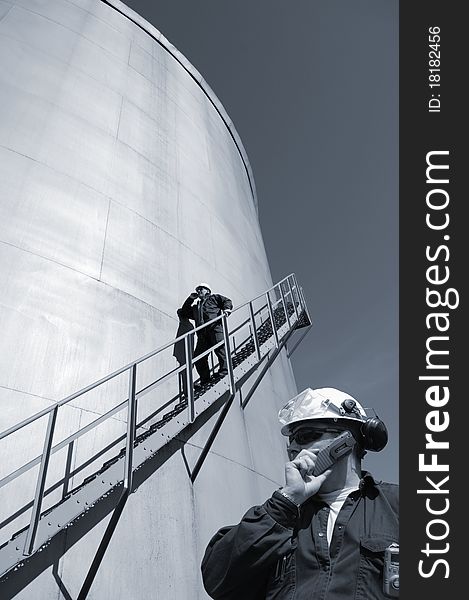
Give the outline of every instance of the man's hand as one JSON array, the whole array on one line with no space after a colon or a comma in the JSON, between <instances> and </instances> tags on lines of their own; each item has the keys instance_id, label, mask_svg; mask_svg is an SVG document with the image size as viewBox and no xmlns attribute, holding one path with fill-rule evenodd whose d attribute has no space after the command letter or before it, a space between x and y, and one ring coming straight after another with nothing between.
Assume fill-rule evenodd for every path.
<instances>
[{"instance_id":1,"label":"man's hand","mask_svg":"<svg viewBox=\"0 0 469 600\"><path fill-rule=\"evenodd\" d=\"M228 317L231 313L232 311L230 309L226 309L222 311L225 316Z\"/></svg>"},{"instance_id":2,"label":"man's hand","mask_svg":"<svg viewBox=\"0 0 469 600\"><path fill-rule=\"evenodd\" d=\"M331 472L330 468L320 475L316 477L312 475L317 456L317 452L304 449L291 461L286 463L285 468L285 478L286 482L282 490L290 498L299 506L318 491Z\"/></svg>"}]
</instances>

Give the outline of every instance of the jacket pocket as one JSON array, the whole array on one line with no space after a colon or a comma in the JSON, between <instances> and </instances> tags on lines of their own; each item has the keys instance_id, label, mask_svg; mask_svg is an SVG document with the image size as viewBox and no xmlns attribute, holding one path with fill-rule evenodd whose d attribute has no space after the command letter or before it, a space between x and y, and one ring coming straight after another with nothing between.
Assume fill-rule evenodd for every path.
<instances>
[{"instance_id":1,"label":"jacket pocket","mask_svg":"<svg viewBox=\"0 0 469 600\"><path fill-rule=\"evenodd\" d=\"M293 553L291 553L280 558L277 562L267 586L266 600L293 600L295 592L296 583L295 562L295 557Z\"/></svg>"},{"instance_id":2,"label":"jacket pocket","mask_svg":"<svg viewBox=\"0 0 469 600\"><path fill-rule=\"evenodd\" d=\"M383 534L379 536L369 536L360 538L360 560L355 600L386 600L388 597L384 595L383 586L384 556L385 549L393 542L398 543L396 536L392 534Z\"/></svg>"}]
</instances>

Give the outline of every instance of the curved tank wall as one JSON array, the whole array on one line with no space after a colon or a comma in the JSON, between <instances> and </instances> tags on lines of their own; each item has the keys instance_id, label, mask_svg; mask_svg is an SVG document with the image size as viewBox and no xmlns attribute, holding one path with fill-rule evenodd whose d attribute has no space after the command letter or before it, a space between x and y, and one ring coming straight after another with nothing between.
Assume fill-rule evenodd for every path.
<instances>
[{"instance_id":1,"label":"curved tank wall","mask_svg":"<svg viewBox=\"0 0 469 600\"><path fill-rule=\"evenodd\" d=\"M174 338L177 327L176 310L197 283L204 280L239 305L271 286L272 282L259 226L254 182L246 153L230 119L204 79L157 30L117 0L0 0L0 261L3 283L0 293L0 397L2 405L1 431ZM213 424L213 418L131 496L89 596L100 600L158 598L182 600L207 597L201 585L200 563L206 543L219 526L237 521L251 504L263 501L282 481L285 452L276 421L276 410L297 391L289 362L282 353L243 413L235 404L194 485L190 483L184 461L194 462ZM63 550L51 549L41 569L25 567L2 583L5 597L48 598L76 597L108 520L104 518L92 529L63 536ZM60 412L56 441L110 409L115 394L128 384L121 380L103 394L79 398ZM36 470L0 490L2 542L26 523L26 512L14 520L8 517L33 496ZM41 452L45 420L2 446L2 476ZM125 415L116 417L73 447L69 464L81 463L105 440L125 432ZM169 351L160 364L148 368L161 369L175 366ZM63 490L56 490L47 502L58 501Z\"/></svg>"}]
</instances>

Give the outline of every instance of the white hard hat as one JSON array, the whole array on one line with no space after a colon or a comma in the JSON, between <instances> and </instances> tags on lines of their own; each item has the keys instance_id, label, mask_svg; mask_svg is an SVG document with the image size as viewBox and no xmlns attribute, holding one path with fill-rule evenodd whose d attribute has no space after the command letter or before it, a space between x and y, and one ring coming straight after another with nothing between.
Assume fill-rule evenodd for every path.
<instances>
[{"instance_id":1,"label":"white hard hat","mask_svg":"<svg viewBox=\"0 0 469 600\"><path fill-rule=\"evenodd\" d=\"M204 288L208 289L211 293L211 287L208 283L204 282L203 282L199 284L198 284L195 289Z\"/></svg>"},{"instance_id":2,"label":"white hard hat","mask_svg":"<svg viewBox=\"0 0 469 600\"><path fill-rule=\"evenodd\" d=\"M288 436L293 426L299 422L306 421L320 420L324 419L338 421L347 420L351 423L360 423L366 421L367 416L361 405L350 395L340 390L333 388L325 388L315 389L307 388L292 399L279 411L278 416L280 422L283 426L281 430L282 434Z\"/></svg>"}]
</instances>

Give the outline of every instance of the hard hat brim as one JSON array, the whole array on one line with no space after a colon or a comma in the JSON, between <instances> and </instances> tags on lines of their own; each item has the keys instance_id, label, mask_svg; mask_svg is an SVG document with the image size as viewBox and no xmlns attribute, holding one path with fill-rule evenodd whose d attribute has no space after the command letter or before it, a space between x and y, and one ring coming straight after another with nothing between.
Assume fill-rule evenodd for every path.
<instances>
[{"instance_id":1,"label":"hard hat brim","mask_svg":"<svg viewBox=\"0 0 469 600\"><path fill-rule=\"evenodd\" d=\"M341 417L334 418L308 418L298 419L285 425L281 429L281 434L288 437L299 424L306 425L317 425L321 424L338 426L342 429L346 429L349 427L355 427L359 424L363 423L363 420L357 418Z\"/></svg>"}]
</instances>

